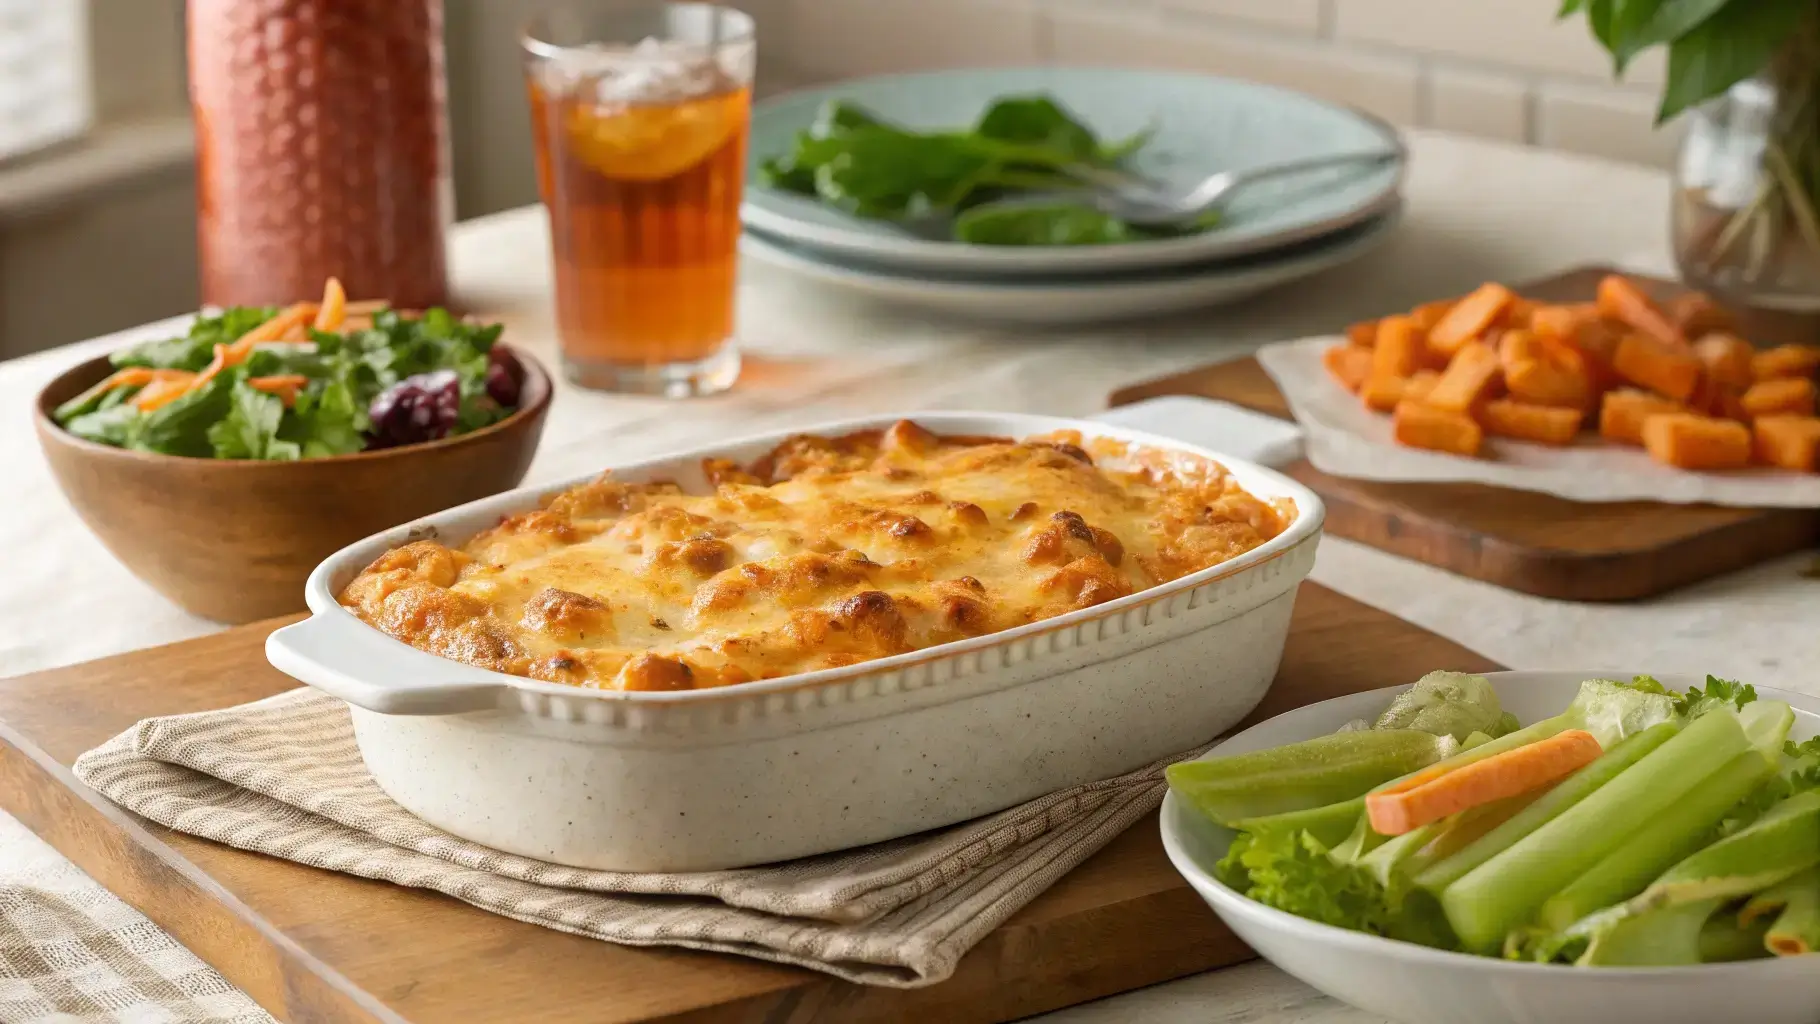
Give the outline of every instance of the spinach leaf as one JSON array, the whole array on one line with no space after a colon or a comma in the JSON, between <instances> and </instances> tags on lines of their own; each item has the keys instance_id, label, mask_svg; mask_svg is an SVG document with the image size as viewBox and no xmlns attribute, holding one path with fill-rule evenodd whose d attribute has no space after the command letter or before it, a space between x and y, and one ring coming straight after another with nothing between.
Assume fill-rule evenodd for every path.
<instances>
[{"instance_id":1,"label":"spinach leaf","mask_svg":"<svg viewBox=\"0 0 1820 1024\"><path fill-rule=\"evenodd\" d=\"M1100 152L1099 141L1092 131L1073 117L1054 100L1046 96L1004 97L988 107L975 126L974 133L981 138L1041 146L1066 155L1075 160L1088 161L1098 159Z\"/></svg>"},{"instance_id":2,"label":"spinach leaf","mask_svg":"<svg viewBox=\"0 0 1820 1024\"><path fill-rule=\"evenodd\" d=\"M1086 205L1063 202L1050 204L980 206L962 213L955 219L954 234L957 240L973 244L996 245L1077 245L1110 244L1178 237L1214 228L1220 220L1216 211L1181 225L1159 226L1131 224Z\"/></svg>"},{"instance_id":3,"label":"spinach leaf","mask_svg":"<svg viewBox=\"0 0 1820 1024\"><path fill-rule=\"evenodd\" d=\"M874 218L907 219L953 208L986 180L996 163L990 155L961 136L916 136L874 127L842 135L842 151L815 169L816 192L824 201L855 215Z\"/></svg>"},{"instance_id":4,"label":"spinach leaf","mask_svg":"<svg viewBox=\"0 0 1820 1024\"><path fill-rule=\"evenodd\" d=\"M893 124L856 104L838 99L823 105L809 128L797 134L789 151L761 161L757 176L763 186L816 198L856 217L906 221L937 215L965 217L969 208L1023 192L1080 187L1083 165L1116 166L1146 145L1154 134L1154 125L1122 140L1103 144L1089 127L1049 95L1003 96L991 104L969 130L921 132ZM1008 214L1000 211L954 222L957 239L985 244L1099 244L1152 237L1157 233L1137 230L1079 207L1066 212Z\"/></svg>"},{"instance_id":5,"label":"spinach leaf","mask_svg":"<svg viewBox=\"0 0 1820 1024\"><path fill-rule=\"evenodd\" d=\"M368 425L366 404L357 402L352 387L344 380L314 381L299 394L296 403L281 425L277 436L300 446L303 458L313 458L357 452L367 447L364 432Z\"/></svg>"},{"instance_id":6,"label":"spinach leaf","mask_svg":"<svg viewBox=\"0 0 1820 1024\"><path fill-rule=\"evenodd\" d=\"M981 207L962 214L955 221L954 234L959 241L986 245L1083 245L1120 243L1151 238L1151 234L1088 206L1060 203L1049 205Z\"/></svg>"},{"instance_id":7,"label":"spinach leaf","mask_svg":"<svg viewBox=\"0 0 1820 1024\"><path fill-rule=\"evenodd\" d=\"M152 411L128 420L124 446L140 450L195 457L210 457L215 453L208 434L210 426L228 413L234 382L231 375L218 375L200 387Z\"/></svg>"},{"instance_id":8,"label":"spinach leaf","mask_svg":"<svg viewBox=\"0 0 1820 1024\"><path fill-rule=\"evenodd\" d=\"M279 427L286 413L283 402L279 397L255 389L246 383L247 373L237 367L233 375L235 379L230 392L231 401L226 415L208 427L207 436L217 458L246 459L294 460L301 456L301 446L295 442L279 438Z\"/></svg>"},{"instance_id":9,"label":"spinach leaf","mask_svg":"<svg viewBox=\"0 0 1820 1024\"><path fill-rule=\"evenodd\" d=\"M846 100L835 99L824 103L810 129L810 134L817 138L826 138L849 131L871 128L883 128L896 131L903 131L900 127L893 125L857 104Z\"/></svg>"},{"instance_id":10,"label":"spinach leaf","mask_svg":"<svg viewBox=\"0 0 1820 1024\"><path fill-rule=\"evenodd\" d=\"M98 443L121 447L125 446L129 433L129 424L140 415L138 410L131 405L116 404L111 407L77 415L63 423L64 429L81 438Z\"/></svg>"},{"instance_id":11,"label":"spinach leaf","mask_svg":"<svg viewBox=\"0 0 1820 1024\"><path fill-rule=\"evenodd\" d=\"M231 307L214 316L197 318L184 337L150 341L115 352L110 358L116 367L141 367L200 371L210 362L214 345L231 343L277 314L279 310L272 307Z\"/></svg>"}]
</instances>

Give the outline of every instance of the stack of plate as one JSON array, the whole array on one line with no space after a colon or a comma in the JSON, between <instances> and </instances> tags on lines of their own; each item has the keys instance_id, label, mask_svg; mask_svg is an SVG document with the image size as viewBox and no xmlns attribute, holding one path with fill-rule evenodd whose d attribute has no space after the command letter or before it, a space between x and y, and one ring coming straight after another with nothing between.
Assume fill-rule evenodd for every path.
<instances>
[{"instance_id":1,"label":"stack of plate","mask_svg":"<svg viewBox=\"0 0 1820 1024\"><path fill-rule=\"evenodd\" d=\"M1029 323L1066 323L1143 316L1230 303L1357 258L1386 239L1400 214L1401 161L1261 182L1237 192L1217 228L1190 236L1113 245L1039 246L970 245L910 231L890 222L855 218L811 198L769 189L758 182L755 169L767 158L785 153L827 100L846 99L913 129L953 129L971 125L996 98L1047 93L1106 139L1122 138L1151 126L1156 134L1129 164L1138 175L1186 188L1211 173L1328 155L1402 148L1394 131L1371 117L1286 90L1208 76L1099 69L1033 68L950 72L871 78L778 97L757 106L752 117L751 177L742 211L746 255L835 286L894 302L982 319Z\"/></svg>"}]
</instances>

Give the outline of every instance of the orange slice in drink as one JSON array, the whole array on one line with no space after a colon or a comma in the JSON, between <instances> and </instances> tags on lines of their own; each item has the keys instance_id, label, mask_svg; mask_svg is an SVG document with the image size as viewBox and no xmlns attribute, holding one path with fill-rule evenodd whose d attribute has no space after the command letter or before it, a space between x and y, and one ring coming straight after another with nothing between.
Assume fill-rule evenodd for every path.
<instances>
[{"instance_id":1,"label":"orange slice in drink","mask_svg":"<svg viewBox=\"0 0 1820 1024\"><path fill-rule=\"evenodd\" d=\"M669 178L692 168L725 145L742 126L744 115L743 93L733 92L694 99L675 104L620 107L577 106L570 109L566 118L567 136L577 158L612 179L647 182Z\"/></svg>"}]
</instances>

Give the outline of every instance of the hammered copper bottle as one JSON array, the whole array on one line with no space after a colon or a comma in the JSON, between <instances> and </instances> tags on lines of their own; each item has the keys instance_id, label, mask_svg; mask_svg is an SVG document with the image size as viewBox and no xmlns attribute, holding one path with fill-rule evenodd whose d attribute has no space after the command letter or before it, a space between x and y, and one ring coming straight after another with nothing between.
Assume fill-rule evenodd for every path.
<instances>
[{"instance_id":1,"label":"hammered copper bottle","mask_svg":"<svg viewBox=\"0 0 1820 1024\"><path fill-rule=\"evenodd\" d=\"M339 276L351 297L389 299L400 308L422 308L446 303L445 233L452 217L441 28L442 0L188 0L190 85L197 135L202 299L209 305L281 304L319 296L326 277Z\"/></svg>"}]
</instances>

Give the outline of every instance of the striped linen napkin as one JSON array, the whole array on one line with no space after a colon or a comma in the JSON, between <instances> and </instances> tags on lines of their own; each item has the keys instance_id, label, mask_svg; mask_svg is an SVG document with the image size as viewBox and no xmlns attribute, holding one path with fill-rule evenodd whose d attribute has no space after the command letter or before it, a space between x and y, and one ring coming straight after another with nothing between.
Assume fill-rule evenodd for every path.
<instances>
[{"instance_id":1,"label":"striped linen napkin","mask_svg":"<svg viewBox=\"0 0 1820 1024\"><path fill-rule=\"evenodd\" d=\"M1200 753L1190 751L1122 776L1046 796L985 818L881 844L773 865L696 873L625 873L572 868L497 851L438 830L398 806L373 783L359 754L345 703L310 689L298 689L244 706L147 720L78 759L74 772L84 783L125 808L180 832L321 868L438 891L494 913L575 934L628 945L667 945L728 952L815 969L856 983L909 988L938 983L952 974L961 956L996 926L1161 802L1164 765Z\"/></svg>"}]
</instances>

